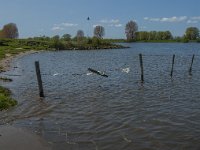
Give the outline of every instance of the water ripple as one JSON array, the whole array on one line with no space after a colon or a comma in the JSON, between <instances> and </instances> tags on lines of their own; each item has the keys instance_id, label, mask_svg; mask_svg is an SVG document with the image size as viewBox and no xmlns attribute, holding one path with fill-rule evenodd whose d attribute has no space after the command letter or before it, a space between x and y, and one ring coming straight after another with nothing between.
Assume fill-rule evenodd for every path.
<instances>
[{"instance_id":1,"label":"water ripple","mask_svg":"<svg viewBox=\"0 0 200 150\"><path fill-rule=\"evenodd\" d=\"M167 150L172 149L176 150L183 149L200 149L200 131L200 95L199 91L200 85L200 57L198 44L149 44L137 43L139 44L128 45L133 48L122 50L76 51L46 52L35 54L17 59L13 63L17 62L18 67L4 74L14 77L14 83L5 83L5 86L9 88L13 91L13 97L19 100L19 105L7 111L0 112L0 124L4 124L8 123L17 126L29 128L42 136L53 145L53 149L58 150L65 148L77 150L78 149L84 150L93 149L97 150L104 149L104 150L111 149L119 150L124 149L128 150L137 149L160 149ZM44 92L46 97L43 100L38 97L37 81L35 76L34 63L35 60L39 60L41 65L42 78L44 83ZM144 65L144 83L140 83L139 53L143 53ZM89 74L87 70L89 67L106 72L110 77L106 78L93 74ZM176 54L173 79L169 76L171 69L172 54ZM188 70L192 55L195 54L192 76L188 75Z\"/></svg>"}]
</instances>

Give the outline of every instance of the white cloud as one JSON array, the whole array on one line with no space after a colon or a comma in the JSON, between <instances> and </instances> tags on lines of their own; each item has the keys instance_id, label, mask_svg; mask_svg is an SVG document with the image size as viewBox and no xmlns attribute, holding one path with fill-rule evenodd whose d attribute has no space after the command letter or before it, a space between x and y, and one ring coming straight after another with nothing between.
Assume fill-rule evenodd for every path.
<instances>
[{"instance_id":1,"label":"white cloud","mask_svg":"<svg viewBox=\"0 0 200 150\"><path fill-rule=\"evenodd\" d=\"M110 27L114 27L118 28L124 26L121 24L109 24L106 26ZM97 26L104 26L100 24L94 24L93 27L94 28Z\"/></svg>"},{"instance_id":2,"label":"white cloud","mask_svg":"<svg viewBox=\"0 0 200 150\"><path fill-rule=\"evenodd\" d=\"M101 22L99 23L110 24L118 24L119 23L119 19L112 19L110 20L104 19L99 21Z\"/></svg>"},{"instance_id":3,"label":"white cloud","mask_svg":"<svg viewBox=\"0 0 200 150\"><path fill-rule=\"evenodd\" d=\"M149 21L153 21L157 22L160 21L160 18L149 18Z\"/></svg>"},{"instance_id":4,"label":"white cloud","mask_svg":"<svg viewBox=\"0 0 200 150\"><path fill-rule=\"evenodd\" d=\"M110 24L107 26L112 27L117 27L118 28L124 26L121 24Z\"/></svg>"},{"instance_id":5,"label":"white cloud","mask_svg":"<svg viewBox=\"0 0 200 150\"><path fill-rule=\"evenodd\" d=\"M109 27L118 27L116 28L121 27L124 25L121 24L119 19L109 19L111 20L105 19L103 19L99 21L100 23L108 26Z\"/></svg>"},{"instance_id":6,"label":"white cloud","mask_svg":"<svg viewBox=\"0 0 200 150\"><path fill-rule=\"evenodd\" d=\"M116 24L120 22L118 21L120 20L116 19L117 20L113 19L109 21L111 22L110 23Z\"/></svg>"},{"instance_id":7,"label":"white cloud","mask_svg":"<svg viewBox=\"0 0 200 150\"><path fill-rule=\"evenodd\" d=\"M200 16L193 16L195 17L190 17L190 19L186 22L189 24L195 24L200 22Z\"/></svg>"},{"instance_id":8,"label":"white cloud","mask_svg":"<svg viewBox=\"0 0 200 150\"><path fill-rule=\"evenodd\" d=\"M116 24L115 27L122 27L122 24Z\"/></svg>"},{"instance_id":9,"label":"white cloud","mask_svg":"<svg viewBox=\"0 0 200 150\"><path fill-rule=\"evenodd\" d=\"M69 27L75 27L79 25L77 24L72 23L68 23L64 22L66 23L54 24L53 27L50 29L53 31L61 31Z\"/></svg>"},{"instance_id":10,"label":"white cloud","mask_svg":"<svg viewBox=\"0 0 200 150\"><path fill-rule=\"evenodd\" d=\"M193 16L195 17L190 17L187 21L188 24L195 24L200 22L200 16Z\"/></svg>"},{"instance_id":11,"label":"white cloud","mask_svg":"<svg viewBox=\"0 0 200 150\"><path fill-rule=\"evenodd\" d=\"M102 19L104 20L100 20L101 23L108 23L108 20Z\"/></svg>"},{"instance_id":12,"label":"white cloud","mask_svg":"<svg viewBox=\"0 0 200 150\"><path fill-rule=\"evenodd\" d=\"M186 20L187 20L187 16L183 16L179 17L173 16L175 17L167 18L163 18L162 17L161 22L182 22Z\"/></svg>"},{"instance_id":13,"label":"white cloud","mask_svg":"<svg viewBox=\"0 0 200 150\"><path fill-rule=\"evenodd\" d=\"M160 21L160 18L154 18L144 17L144 20L149 21Z\"/></svg>"},{"instance_id":14,"label":"white cloud","mask_svg":"<svg viewBox=\"0 0 200 150\"><path fill-rule=\"evenodd\" d=\"M78 24L68 23L62 23L61 26L68 27L74 27L78 26Z\"/></svg>"},{"instance_id":15,"label":"white cloud","mask_svg":"<svg viewBox=\"0 0 200 150\"><path fill-rule=\"evenodd\" d=\"M61 31L65 29L63 28L58 26L54 26L54 28L53 26L51 30L54 31Z\"/></svg>"},{"instance_id":16,"label":"white cloud","mask_svg":"<svg viewBox=\"0 0 200 150\"><path fill-rule=\"evenodd\" d=\"M148 28L145 26L141 26L140 28L141 30L146 29Z\"/></svg>"},{"instance_id":17,"label":"white cloud","mask_svg":"<svg viewBox=\"0 0 200 150\"><path fill-rule=\"evenodd\" d=\"M183 16L177 17L178 16L174 16L172 17L168 17L158 18L154 18L144 17L144 20L155 22L171 22L169 23L181 22L186 21L188 17L187 16Z\"/></svg>"},{"instance_id":18,"label":"white cloud","mask_svg":"<svg viewBox=\"0 0 200 150\"><path fill-rule=\"evenodd\" d=\"M98 24L94 24L93 27L94 28L97 26L102 26Z\"/></svg>"},{"instance_id":19,"label":"white cloud","mask_svg":"<svg viewBox=\"0 0 200 150\"><path fill-rule=\"evenodd\" d=\"M194 16L196 17L191 17L192 20L200 20L200 16Z\"/></svg>"},{"instance_id":20,"label":"white cloud","mask_svg":"<svg viewBox=\"0 0 200 150\"><path fill-rule=\"evenodd\" d=\"M194 20L188 20L187 23L190 24L195 24L199 22L200 21Z\"/></svg>"}]
</instances>

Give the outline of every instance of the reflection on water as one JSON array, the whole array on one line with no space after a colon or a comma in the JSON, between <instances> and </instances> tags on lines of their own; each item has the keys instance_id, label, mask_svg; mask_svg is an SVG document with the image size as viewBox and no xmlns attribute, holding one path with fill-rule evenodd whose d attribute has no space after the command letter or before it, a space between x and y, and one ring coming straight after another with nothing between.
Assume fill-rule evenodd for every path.
<instances>
[{"instance_id":1,"label":"reflection on water","mask_svg":"<svg viewBox=\"0 0 200 150\"><path fill-rule=\"evenodd\" d=\"M102 150L112 149L119 150L124 149L128 150L137 149L200 149L200 131L200 67L199 44L130 44L131 49L88 51L76 51L44 52L31 55L17 59L13 62L14 69L3 74L6 76L12 76L14 82L4 84L13 91L13 97L19 100L19 106L8 111L0 112L0 124L10 123L16 126L29 128L42 136L53 145L53 149L57 150L70 149L74 149L89 150L87 149ZM45 97L44 99L39 99L34 64L36 60L40 61ZM144 85L140 83L139 53L143 53L145 80ZM108 79L92 73L87 70L90 67L104 72L108 75ZM171 63L173 54L176 54L173 79L170 78ZM193 54L195 54L192 76L188 76L188 71Z\"/></svg>"}]
</instances>

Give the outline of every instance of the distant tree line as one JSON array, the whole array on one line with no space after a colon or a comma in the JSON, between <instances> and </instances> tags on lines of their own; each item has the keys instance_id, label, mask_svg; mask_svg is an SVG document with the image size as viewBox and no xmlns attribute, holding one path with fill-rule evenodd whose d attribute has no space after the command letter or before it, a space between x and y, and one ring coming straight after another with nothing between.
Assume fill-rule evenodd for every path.
<instances>
[{"instance_id":1,"label":"distant tree line","mask_svg":"<svg viewBox=\"0 0 200 150\"><path fill-rule=\"evenodd\" d=\"M126 39L128 42L141 41L154 41L171 40L178 41L176 42L199 41L200 43L200 38L199 29L196 27L188 27L182 37L173 37L172 33L169 31L138 31L138 26L136 22L132 20L125 25L125 31ZM74 38L69 34L67 33L62 36L56 35L52 37L43 36L41 37L36 37L33 39L44 40L52 40L57 42L61 40L62 41L76 41L80 43L89 37L85 37L84 31L82 30L78 30L77 33ZM19 34L17 26L15 23L10 23L3 26L2 30L0 30L0 38L6 38L15 39L19 37ZM99 25L94 28L93 33L93 37L97 39L102 39L105 35L105 28Z\"/></svg>"},{"instance_id":2,"label":"distant tree line","mask_svg":"<svg viewBox=\"0 0 200 150\"><path fill-rule=\"evenodd\" d=\"M80 49L81 49L81 46L83 50L86 47L90 47L90 46L94 47L103 46L101 45L108 46L109 48L110 44L108 41L104 40L104 41L102 40L104 35L105 35L105 30L103 26L96 26L93 32L94 34L92 38L88 37L86 37L83 30L79 29L76 34L75 37L73 37L69 34L67 33L61 36L59 35L55 35L51 37L45 36L34 37L28 38L28 40L39 41L47 41L51 43L50 48L54 48L58 50L61 49L71 49L72 47Z\"/></svg>"},{"instance_id":3,"label":"distant tree line","mask_svg":"<svg viewBox=\"0 0 200 150\"><path fill-rule=\"evenodd\" d=\"M139 31L141 32L136 32L136 41L141 41L156 40L172 40L173 38L173 37L170 31L149 31L151 32L143 31Z\"/></svg>"},{"instance_id":4,"label":"distant tree line","mask_svg":"<svg viewBox=\"0 0 200 150\"><path fill-rule=\"evenodd\" d=\"M170 40L174 40L178 42L182 42L180 41L186 42L194 40L198 40L196 41L200 42L200 36L199 29L196 27L188 27L185 32L185 34L181 37L173 37L173 36L170 31L138 31L138 26L136 22L134 21L130 21L126 24L125 28L125 32L126 36L128 42L141 41L155 41Z\"/></svg>"}]
</instances>

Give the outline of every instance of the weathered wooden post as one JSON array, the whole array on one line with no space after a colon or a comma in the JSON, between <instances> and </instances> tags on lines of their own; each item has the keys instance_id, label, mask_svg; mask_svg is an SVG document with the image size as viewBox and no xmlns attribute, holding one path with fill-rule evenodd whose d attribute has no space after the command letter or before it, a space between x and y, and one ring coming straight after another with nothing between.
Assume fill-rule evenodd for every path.
<instances>
[{"instance_id":1,"label":"weathered wooden post","mask_svg":"<svg viewBox=\"0 0 200 150\"><path fill-rule=\"evenodd\" d=\"M192 60L190 66L189 71L189 75L192 75L192 67L195 55L193 54Z\"/></svg>"},{"instance_id":2,"label":"weathered wooden post","mask_svg":"<svg viewBox=\"0 0 200 150\"><path fill-rule=\"evenodd\" d=\"M175 55L173 55L172 64L171 72L170 76L172 77L173 76L173 72L175 59Z\"/></svg>"},{"instance_id":3,"label":"weathered wooden post","mask_svg":"<svg viewBox=\"0 0 200 150\"><path fill-rule=\"evenodd\" d=\"M39 61L35 61L35 66L37 78L39 90L39 95L40 97L44 97L43 87L42 82L41 76L40 69Z\"/></svg>"},{"instance_id":4,"label":"weathered wooden post","mask_svg":"<svg viewBox=\"0 0 200 150\"><path fill-rule=\"evenodd\" d=\"M140 63L141 73L141 81L143 84L144 80L144 74L143 63L142 54L139 54Z\"/></svg>"}]
</instances>

